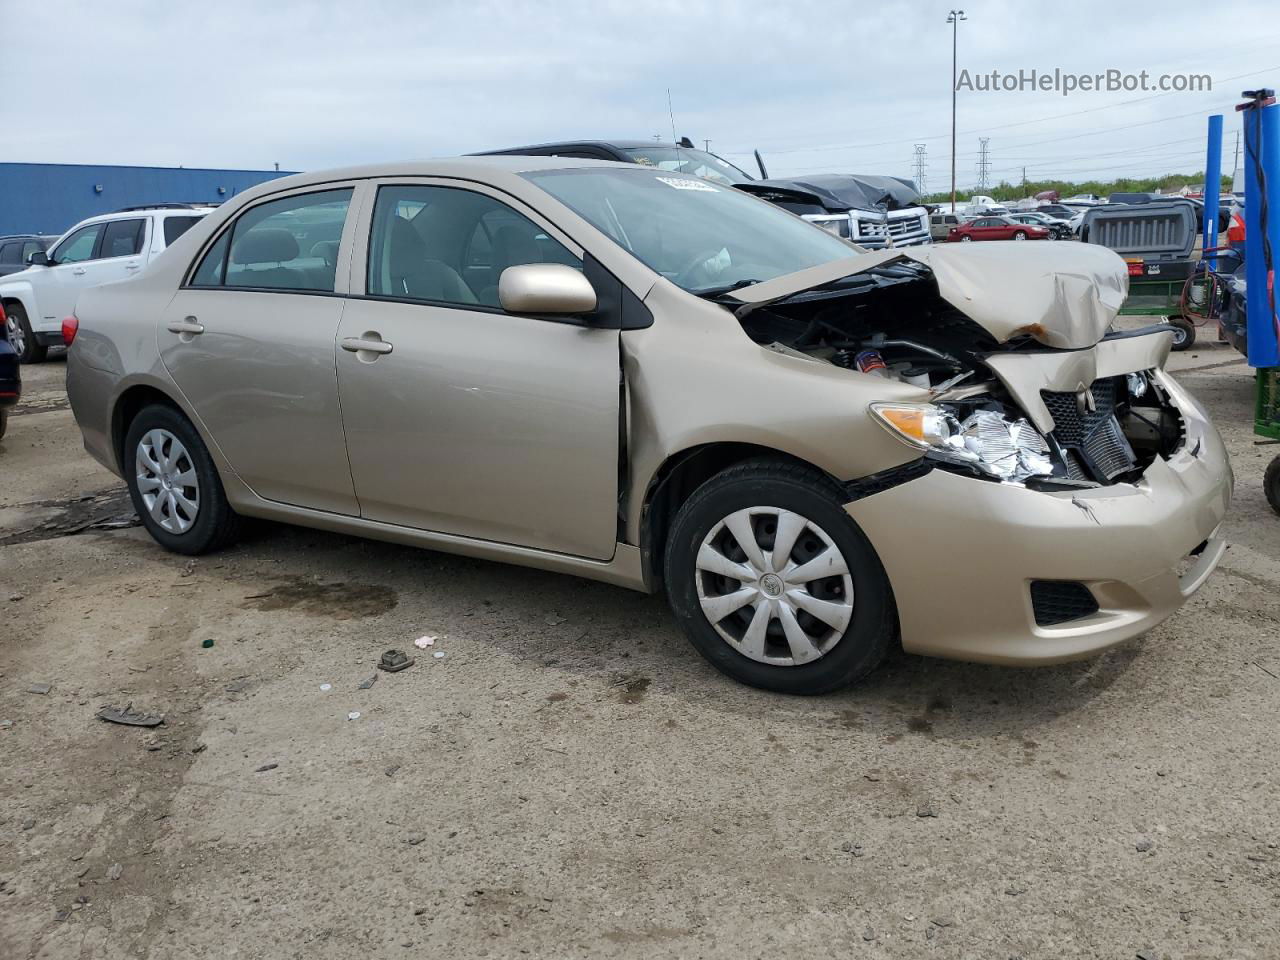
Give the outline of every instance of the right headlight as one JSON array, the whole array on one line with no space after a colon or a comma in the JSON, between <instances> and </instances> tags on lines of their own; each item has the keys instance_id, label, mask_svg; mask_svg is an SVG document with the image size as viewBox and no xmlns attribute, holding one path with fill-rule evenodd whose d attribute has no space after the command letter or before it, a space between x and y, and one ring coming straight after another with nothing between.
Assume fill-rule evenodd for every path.
<instances>
[{"instance_id":1,"label":"right headlight","mask_svg":"<svg viewBox=\"0 0 1280 960\"><path fill-rule=\"evenodd\" d=\"M880 424L899 439L924 451L926 457L965 468L1004 482L1021 483L1032 476L1047 476L1053 474L1053 465L1044 437L1025 419L1010 420L998 410L977 409L962 415L957 409L944 404L872 403L869 409Z\"/></svg>"}]
</instances>

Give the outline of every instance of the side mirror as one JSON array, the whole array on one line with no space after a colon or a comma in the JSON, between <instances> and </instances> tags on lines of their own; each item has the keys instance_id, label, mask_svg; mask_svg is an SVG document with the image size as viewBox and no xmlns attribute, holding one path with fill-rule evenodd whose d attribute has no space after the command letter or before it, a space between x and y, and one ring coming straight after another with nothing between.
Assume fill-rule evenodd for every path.
<instances>
[{"instance_id":1,"label":"side mirror","mask_svg":"<svg viewBox=\"0 0 1280 960\"><path fill-rule=\"evenodd\" d=\"M508 312L518 314L579 315L593 312L597 307L597 297L594 289L582 272L563 264L526 264L506 268L499 277L498 294L502 308Z\"/></svg>"},{"instance_id":2,"label":"side mirror","mask_svg":"<svg viewBox=\"0 0 1280 960\"><path fill-rule=\"evenodd\" d=\"M26 262L30 266L50 266L51 264L47 253L43 251L36 251L29 255Z\"/></svg>"}]
</instances>

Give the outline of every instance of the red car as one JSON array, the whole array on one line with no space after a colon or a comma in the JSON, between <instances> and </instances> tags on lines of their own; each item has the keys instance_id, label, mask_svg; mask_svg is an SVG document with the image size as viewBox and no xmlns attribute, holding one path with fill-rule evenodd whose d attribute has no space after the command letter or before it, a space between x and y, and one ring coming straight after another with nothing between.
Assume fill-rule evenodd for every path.
<instances>
[{"instance_id":1,"label":"red car","mask_svg":"<svg viewBox=\"0 0 1280 960\"><path fill-rule=\"evenodd\" d=\"M1051 233L1048 229L1017 222L1005 216L992 216L980 217L960 224L949 231L947 241L965 241L1048 239Z\"/></svg>"}]
</instances>

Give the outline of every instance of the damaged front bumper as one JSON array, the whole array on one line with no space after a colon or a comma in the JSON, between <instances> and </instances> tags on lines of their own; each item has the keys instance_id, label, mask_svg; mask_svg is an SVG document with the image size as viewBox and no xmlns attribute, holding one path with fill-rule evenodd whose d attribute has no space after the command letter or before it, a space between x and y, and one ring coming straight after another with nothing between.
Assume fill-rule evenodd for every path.
<instances>
[{"instance_id":1,"label":"damaged front bumper","mask_svg":"<svg viewBox=\"0 0 1280 960\"><path fill-rule=\"evenodd\" d=\"M1051 493L973 478L937 469L923 476L847 504L845 508L876 547L895 594L904 650L918 654L1004 664L1049 664L1091 655L1149 630L1176 611L1207 579L1226 549L1217 533L1232 494L1233 480L1225 448L1201 406L1162 372L1158 378L1170 391L1185 423L1185 442L1168 459L1156 458L1137 482ZM1073 611L1069 602L1073 595L1086 601Z\"/></svg>"}]
</instances>

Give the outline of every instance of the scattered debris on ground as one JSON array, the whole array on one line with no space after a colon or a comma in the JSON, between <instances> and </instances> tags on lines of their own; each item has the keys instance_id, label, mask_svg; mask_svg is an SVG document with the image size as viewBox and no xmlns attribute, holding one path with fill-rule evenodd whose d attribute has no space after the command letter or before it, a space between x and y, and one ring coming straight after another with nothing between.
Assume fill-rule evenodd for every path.
<instances>
[{"instance_id":1,"label":"scattered debris on ground","mask_svg":"<svg viewBox=\"0 0 1280 960\"><path fill-rule=\"evenodd\" d=\"M415 662L415 658L409 656L403 651L396 649L389 649L383 653L377 665L379 669L388 672L398 672L413 666Z\"/></svg>"},{"instance_id":2,"label":"scattered debris on ground","mask_svg":"<svg viewBox=\"0 0 1280 960\"><path fill-rule=\"evenodd\" d=\"M134 711L132 702L129 702L124 708L108 705L99 709L95 715L101 720L116 724L141 727L157 727L165 722L163 714L148 714Z\"/></svg>"}]
</instances>

